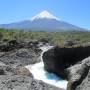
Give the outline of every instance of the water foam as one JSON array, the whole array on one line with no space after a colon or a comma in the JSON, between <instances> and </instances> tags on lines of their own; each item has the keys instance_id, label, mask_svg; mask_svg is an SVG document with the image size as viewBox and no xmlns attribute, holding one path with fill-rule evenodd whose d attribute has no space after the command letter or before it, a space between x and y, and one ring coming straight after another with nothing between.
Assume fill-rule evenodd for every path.
<instances>
[{"instance_id":1,"label":"water foam","mask_svg":"<svg viewBox=\"0 0 90 90\"><path fill-rule=\"evenodd\" d=\"M55 86L61 88L66 89L67 87L67 81L65 80L63 80L59 77L52 73L48 73L48 72L44 70L44 64L42 58L43 53L49 49L53 47L54 46L46 46L39 48L43 50L40 57L41 58L41 62L37 63L33 65L29 65L25 67L30 70L30 71L33 75L35 79L44 81L44 82Z\"/></svg>"}]
</instances>

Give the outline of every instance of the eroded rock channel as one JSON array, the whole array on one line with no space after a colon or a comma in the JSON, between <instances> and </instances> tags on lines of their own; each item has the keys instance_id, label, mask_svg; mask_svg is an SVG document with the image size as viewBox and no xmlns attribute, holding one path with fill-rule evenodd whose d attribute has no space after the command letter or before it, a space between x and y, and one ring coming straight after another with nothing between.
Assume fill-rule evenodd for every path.
<instances>
[{"instance_id":1,"label":"eroded rock channel","mask_svg":"<svg viewBox=\"0 0 90 90\"><path fill-rule=\"evenodd\" d=\"M0 45L0 90L64 90L59 87L59 88L53 85L48 84L46 83L41 80L36 80L34 77L32 73L29 69L25 68L25 66L29 65L33 65L37 63L40 63L40 56L42 51L41 50L39 47L40 47L39 42L36 42L20 43L16 41L11 41L5 44ZM65 48L59 47L54 47L50 49L43 53L42 57L44 64L43 66L45 70L51 73L53 73L63 78L63 79L68 81L67 88L67 90L90 90L90 46L82 46L78 47L63 47Z\"/></svg>"},{"instance_id":2,"label":"eroded rock channel","mask_svg":"<svg viewBox=\"0 0 90 90\"><path fill-rule=\"evenodd\" d=\"M26 43L19 43L16 41L11 41L5 44L0 45L0 90L59 90L61 89L54 86L47 84L42 81L34 79L32 73L26 68L24 67L27 65L33 64L41 61L40 60L38 57L40 56L41 50L37 48L38 44L32 42L28 43L24 42Z\"/></svg>"},{"instance_id":3,"label":"eroded rock channel","mask_svg":"<svg viewBox=\"0 0 90 90\"><path fill-rule=\"evenodd\" d=\"M63 47L65 48L61 47L63 48L59 47L55 47L45 52L43 55L44 68L49 72L52 72L56 74L64 79L68 80L68 83L67 90L89 90L90 88L89 84L90 84L89 78L90 74L90 56L89 58L90 54L90 46L81 46L79 47Z\"/></svg>"}]
</instances>

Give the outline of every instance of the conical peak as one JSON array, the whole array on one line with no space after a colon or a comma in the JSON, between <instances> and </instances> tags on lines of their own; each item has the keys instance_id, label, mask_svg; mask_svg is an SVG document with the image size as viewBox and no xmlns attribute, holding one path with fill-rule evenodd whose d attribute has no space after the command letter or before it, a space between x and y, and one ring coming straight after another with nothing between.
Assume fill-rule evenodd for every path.
<instances>
[{"instance_id":1,"label":"conical peak","mask_svg":"<svg viewBox=\"0 0 90 90\"><path fill-rule=\"evenodd\" d=\"M43 17L50 17L52 15L47 11L46 10L42 12L39 14Z\"/></svg>"},{"instance_id":2,"label":"conical peak","mask_svg":"<svg viewBox=\"0 0 90 90\"><path fill-rule=\"evenodd\" d=\"M58 18L54 16L50 13L48 11L44 10L44 11L31 18L31 20L40 19L46 18L49 19L53 19L60 20Z\"/></svg>"}]
</instances>

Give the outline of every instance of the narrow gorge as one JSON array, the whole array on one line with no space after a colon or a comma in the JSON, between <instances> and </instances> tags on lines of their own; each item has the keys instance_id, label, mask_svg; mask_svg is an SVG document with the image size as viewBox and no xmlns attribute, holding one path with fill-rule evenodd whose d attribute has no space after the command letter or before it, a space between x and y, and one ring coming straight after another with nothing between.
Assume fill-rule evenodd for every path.
<instances>
[{"instance_id":1,"label":"narrow gorge","mask_svg":"<svg viewBox=\"0 0 90 90\"><path fill-rule=\"evenodd\" d=\"M39 48L43 51L42 52L40 57L41 61L42 62L36 63L33 65L29 65L25 67L28 69L29 69L35 79L40 80L42 80L44 82L55 86L66 90L67 86L67 81L62 79L53 73L51 73L47 72L44 68L44 64L43 60L42 56L43 58L43 53L44 53L50 49L54 47L52 46L48 46L50 45L41 47Z\"/></svg>"}]
</instances>

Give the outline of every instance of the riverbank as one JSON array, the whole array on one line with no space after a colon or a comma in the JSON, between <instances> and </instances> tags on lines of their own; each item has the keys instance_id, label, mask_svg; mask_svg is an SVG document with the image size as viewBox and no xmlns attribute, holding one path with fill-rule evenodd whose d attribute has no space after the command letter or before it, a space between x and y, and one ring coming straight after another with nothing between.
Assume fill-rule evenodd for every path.
<instances>
[{"instance_id":1,"label":"riverbank","mask_svg":"<svg viewBox=\"0 0 90 90\"><path fill-rule=\"evenodd\" d=\"M34 79L32 74L33 73L29 72L29 70L24 67L24 66L40 62L40 57L39 59L41 51L37 46L39 45L37 45L35 46L32 42L31 45L26 43L13 43L16 42L15 40L14 42L10 42L10 44L6 43L8 44L0 45L0 47L3 47L1 48L0 49L0 90L37 90L35 89L40 90L60 90L60 88L58 88L52 85L44 83L43 81ZM33 48L32 46L33 44ZM61 90L63 90L62 88Z\"/></svg>"},{"instance_id":2,"label":"riverbank","mask_svg":"<svg viewBox=\"0 0 90 90\"><path fill-rule=\"evenodd\" d=\"M28 68L29 70L32 74L35 79L40 80L41 80L46 83L49 84L53 85L57 87L62 88L66 90L67 86L68 81L67 83L67 81L62 79L56 75L52 73L50 73L44 70L44 66L43 59L42 60L43 53L52 48L54 47L52 46L44 46L39 48L42 49L42 52L40 56L41 62L31 65L26 66L27 70Z\"/></svg>"}]
</instances>

